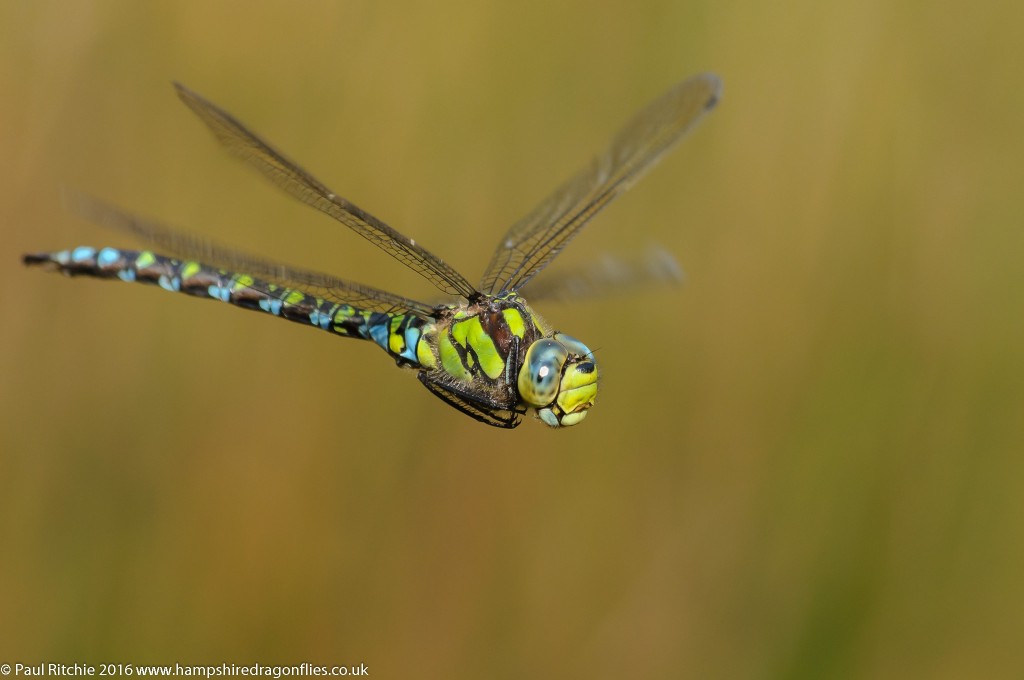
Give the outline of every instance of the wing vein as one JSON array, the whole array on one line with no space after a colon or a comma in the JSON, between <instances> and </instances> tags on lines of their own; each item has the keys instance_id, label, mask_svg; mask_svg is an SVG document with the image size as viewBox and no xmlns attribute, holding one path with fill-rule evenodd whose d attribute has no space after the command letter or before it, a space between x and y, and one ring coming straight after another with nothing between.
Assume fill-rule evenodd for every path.
<instances>
[{"instance_id":1,"label":"wing vein","mask_svg":"<svg viewBox=\"0 0 1024 680\"><path fill-rule=\"evenodd\" d=\"M560 186L557 190L508 230L495 251L480 285L482 291L493 294L519 289L544 269L596 214L613 199L628 189L662 158L717 102L721 88L720 80L712 74L702 74L679 83L634 116L615 136L609 146L582 170Z\"/></svg>"},{"instance_id":2,"label":"wing vein","mask_svg":"<svg viewBox=\"0 0 1024 680\"><path fill-rule=\"evenodd\" d=\"M218 244L210 240L177 229L151 219L136 216L95 198L65 189L64 201L70 211L88 220L105 227L128 233L166 256L196 261L206 266L230 272L245 274L287 287L299 290L314 297L371 311L390 313L405 311L425 319L433 318L433 306L365 285L344 280L331 275L302 269L244 253Z\"/></svg>"},{"instance_id":3,"label":"wing vein","mask_svg":"<svg viewBox=\"0 0 1024 680\"><path fill-rule=\"evenodd\" d=\"M175 83L179 97L206 125L226 150L262 174L292 197L328 215L347 226L428 280L444 293L469 297L476 290L464 277L438 257L377 218L335 193L306 171L272 147L228 113L181 84Z\"/></svg>"}]
</instances>

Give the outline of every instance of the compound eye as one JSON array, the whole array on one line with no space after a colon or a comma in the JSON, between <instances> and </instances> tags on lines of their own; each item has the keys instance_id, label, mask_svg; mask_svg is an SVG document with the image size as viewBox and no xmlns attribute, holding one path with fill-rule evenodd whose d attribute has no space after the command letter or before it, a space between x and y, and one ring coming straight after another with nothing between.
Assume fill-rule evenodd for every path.
<instances>
[{"instance_id":1,"label":"compound eye","mask_svg":"<svg viewBox=\"0 0 1024 680\"><path fill-rule=\"evenodd\" d=\"M518 379L519 392L524 401L535 408L545 407L553 402L558 394L562 369L568 358L568 352L562 344L549 338L536 341L528 349Z\"/></svg>"},{"instance_id":2,"label":"compound eye","mask_svg":"<svg viewBox=\"0 0 1024 680\"><path fill-rule=\"evenodd\" d=\"M592 357L592 352L588 347L574 337L561 333L556 333L554 336L556 340L564 346L570 353L586 358Z\"/></svg>"}]
</instances>

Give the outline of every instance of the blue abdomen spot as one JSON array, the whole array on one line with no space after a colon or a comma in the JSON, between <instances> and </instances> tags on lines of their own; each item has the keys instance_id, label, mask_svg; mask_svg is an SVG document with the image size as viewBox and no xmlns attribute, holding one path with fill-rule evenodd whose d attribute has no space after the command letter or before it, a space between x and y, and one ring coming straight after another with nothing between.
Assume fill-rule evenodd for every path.
<instances>
[{"instance_id":1,"label":"blue abdomen spot","mask_svg":"<svg viewBox=\"0 0 1024 680\"><path fill-rule=\"evenodd\" d=\"M176 292L180 291L180 280L177 276L169 277L166 275L161 275L158 279L158 285L165 290L172 292Z\"/></svg>"},{"instance_id":2,"label":"blue abdomen spot","mask_svg":"<svg viewBox=\"0 0 1024 680\"><path fill-rule=\"evenodd\" d=\"M418 327L410 326L405 330L405 349L399 354L404 358L414 361L418 361L416 349L422 333Z\"/></svg>"},{"instance_id":3,"label":"blue abdomen spot","mask_svg":"<svg viewBox=\"0 0 1024 680\"><path fill-rule=\"evenodd\" d=\"M126 282L134 282L136 279L136 273L134 269L123 269L117 273L118 278Z\"/></svg>"},{"instance_id":4,"label":"blue abdomen spot","mask_svg":"<svg viewBox=\"0 0 1024 680\"><path fill-rule=\"evenodd\" d=\"M261 309L276 316L279 316L282 308L282 301L275 299L260 299L258 304Z\"/></svg>"},{"instance_id":5,"label":"blue abdomen spot","mask_svg":"<svg viewBox=\"0 0 1024 680\"><path fill-rule=\"evenodd\" d=\"M97 263L99 267L109 267L117 264L120 259L120 253L115 248L105 247L99 251L97 258Z\"/></svg>"},{"instance_id":6,"label":"blue abdomen spot","mask_svg":"<svg viewBox=\"0 0 1024 680\"><path fill-rule=\"evenodd\" d=\"M71 254L71 260L77 263L87 261L93 258L96 252L94 248L83 246L81 246L74 249Z\"/></svg>"},{"instance_id":7,"label":"blue abdomen spot","mask_svg":"<svg viewBox=\"0 0 1024 680\"><path fill-rule=\"evenodd\" d=\"M309 316L311 324L325 330L331 329L332 316L330 313L324 312L314 307Z\"/></svg>"},{"instance_id":8,"label":"blue abdomen spot","mask_svg":"<svg viewBox=\"0 0 1024 680\"><path fill-rule=\"evenodd\" d=\"M218 300L225 302L228 302L230 298L230 292L228 288L217 284L211 284L208 288L208 293L209 297Z\"/></svg>"},{"instance_id":9,"label":"blue abdomen spot","mask_svg":"<svg viewBox=\"0 0 1024 680\"><path fill-rule=\"evenodd\" d=\"M389 330L387 326L383 324L380 324L369 327L369 333L374 342L386 350L388 348Z\"/></svg>"}]
</instances>

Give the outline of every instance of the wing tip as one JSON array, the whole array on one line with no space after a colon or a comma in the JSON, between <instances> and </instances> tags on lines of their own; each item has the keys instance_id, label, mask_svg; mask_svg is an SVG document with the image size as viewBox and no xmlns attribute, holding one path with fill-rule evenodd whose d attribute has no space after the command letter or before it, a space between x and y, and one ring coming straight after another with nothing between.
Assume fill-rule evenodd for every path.
<instances>
[{"instance_id":1,"label":"wing tip","mask_svg":"<svg viewBox=\"0 0 1024 680\"><path fill-rule=\"evenodd\" d=\"M215 106L201 95L186 86L179 81L171 81L179 100L198 114L203 110L213 110L225 117L226 115Z\"/></svg>"},{"instance_id":2,"label":"wing tip","mask_svg":"<svg viewBox=\"0 0 1024 680\"><path fill-rule=\"evenodd\" d=\"M723 81L716 73L706 72L696 77L706 82L710 91L708 98L704 105L704 110L709 111L715 108L719 102L721 98L723 87Z\"/></svg>"},{"instance_id":3,"label":"wing tip","mask_svg":"<svg viewBox=\"0 0 1024 680\"><path fill-rule=\"evenodd\" d=\"M172 79L171 84L174 88L178 96L183 98L194 94L191 90L180 82L181 81L173 80Z\"/></svg>"}]
</instances>

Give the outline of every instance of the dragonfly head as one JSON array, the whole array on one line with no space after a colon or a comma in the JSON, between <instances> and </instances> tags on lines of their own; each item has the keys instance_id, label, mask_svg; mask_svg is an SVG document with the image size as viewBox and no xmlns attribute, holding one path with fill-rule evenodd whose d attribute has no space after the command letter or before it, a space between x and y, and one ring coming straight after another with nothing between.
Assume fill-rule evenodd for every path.
<instances>
[{"instance_id":1,"label":"dragonfly head","mask_svg":"<svg viewBox=\"0 0 1024 680\"><path fill-rule=\"evenodd\" d=\"M551 337L538 340L528 348L518 378L518 387L520 395L527 404L537 410L539 417L550 427L570 426L581 422L596 399L598 374L592 353L584 344L568 335L556 333Z\"/></svg>"}]
</instances>

